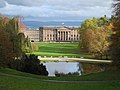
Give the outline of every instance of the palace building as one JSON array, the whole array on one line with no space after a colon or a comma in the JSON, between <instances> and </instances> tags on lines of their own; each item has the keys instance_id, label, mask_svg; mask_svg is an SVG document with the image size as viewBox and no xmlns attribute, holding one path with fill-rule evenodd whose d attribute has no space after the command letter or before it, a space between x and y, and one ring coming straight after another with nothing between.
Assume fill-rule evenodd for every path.
<instances>
[{"instance_id":1,"label":"palace building","mask_svg":"<svg viewBox=\"0 0 120 90\"><path fill-rule=\"evenodd\" d=\"M36 42L79 42L79 32L78 28L80 27L68 27L63 26L59 27L40 27L39 30L27 30L21 31L26 35L24 36L28 36L29 37L31 41Z\"/></svg>"}]
</instances>

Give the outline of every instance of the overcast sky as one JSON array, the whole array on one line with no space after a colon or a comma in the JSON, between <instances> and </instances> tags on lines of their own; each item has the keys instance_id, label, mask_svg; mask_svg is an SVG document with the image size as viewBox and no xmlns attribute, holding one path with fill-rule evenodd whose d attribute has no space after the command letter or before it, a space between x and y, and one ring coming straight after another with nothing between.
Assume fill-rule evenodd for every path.
<instances>
[{"instance_id":1,"label":"overcast sky","mask_svg":"<svg viewBox=\"0 0 120 90\"><path fill-rule=\"evenodd\" d=\"M82 18L91 17L99 17L105 15L107 15L109 17L111 16L112 8L111 9L112 1L114 0L0 0L0 13L2 13L4 15L8 15L12 16L19 15L24 16L26 20L58 20L78 20L78 21L82 19Z\"/></svg>"}]
</instances>

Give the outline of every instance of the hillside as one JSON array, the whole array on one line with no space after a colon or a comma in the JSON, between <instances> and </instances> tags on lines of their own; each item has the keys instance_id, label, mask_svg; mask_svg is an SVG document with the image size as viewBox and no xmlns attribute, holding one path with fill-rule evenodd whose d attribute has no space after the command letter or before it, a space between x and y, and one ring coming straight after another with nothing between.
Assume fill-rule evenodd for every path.
<instances>
[{"instance_id":1,"label":"hillside","mask_svg":"<svg viewBox=\"0 0 120 90\"><path fill-rule=\"evenodd\" d=\"M10 69L6 68L2 68L1 70L0 68L0 90L119 90L120 88L120 72L118 71L112 71L104 72L93 74L83 76L75 77L48 77L36 75L20 72Z\"/></svg>"}]
</instances>

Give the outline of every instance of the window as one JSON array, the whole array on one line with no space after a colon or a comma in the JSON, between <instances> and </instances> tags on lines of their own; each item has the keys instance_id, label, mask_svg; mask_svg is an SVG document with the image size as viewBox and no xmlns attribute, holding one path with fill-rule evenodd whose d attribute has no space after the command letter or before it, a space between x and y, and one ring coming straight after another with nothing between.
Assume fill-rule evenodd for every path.
<instances>
[{"instance_id":1,"label":"window","mask_svg":"<svg viewBox=\"0 0 120 90\"><path fill-rule=\"evenodd\" d=\"M69 39L70 41L70 36Z\"/></svg>"}]
</instances>

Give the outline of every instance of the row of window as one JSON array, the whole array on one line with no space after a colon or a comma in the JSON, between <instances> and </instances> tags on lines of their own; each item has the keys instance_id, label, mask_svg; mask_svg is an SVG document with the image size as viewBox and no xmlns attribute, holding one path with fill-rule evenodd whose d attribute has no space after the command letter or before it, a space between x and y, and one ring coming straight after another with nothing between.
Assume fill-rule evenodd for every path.
<instances>
[{"instance_id":1,"label":"row of window","mask_svg":"<svg viewBox=\"0 0 120 90\"><path fill-rule=\"evenodd\" d=\"M53 37L58 35L54 34L54 35L51 34L46 35L49 37L49 36L53 36ZM76 37L77 36L78 37L80 35L71 35L73 38L73 36Z\"/></svg>"},{"instance_id":2,"label":"row of window","mask_svg":"<svg viewBox=\"0 0 120 90\"><path fill-rule=\"evenodd\" d=\"M67 38L66 39L67 40L79 40L79 38L69 38L71 37ZM57 40L56 38L45 38L45 42L47 40ZM64 41L65 41L65 39L64 40L62 39L64 38L59 39L61 38L59 36L58 40L63 40Z\"/></svg>"}]
</instances>

